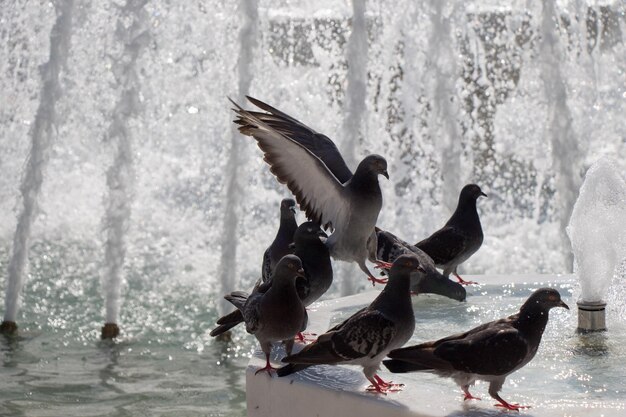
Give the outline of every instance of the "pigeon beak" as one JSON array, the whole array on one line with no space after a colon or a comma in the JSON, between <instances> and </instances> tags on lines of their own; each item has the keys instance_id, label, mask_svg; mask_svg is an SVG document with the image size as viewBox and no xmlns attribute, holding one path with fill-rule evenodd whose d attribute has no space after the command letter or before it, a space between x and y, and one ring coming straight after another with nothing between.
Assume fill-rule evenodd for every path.
<instances>
[{"instance_id":1,"label":"pigeon beak","mask_svg":"<svg viewBox=\"0 0 626 417\"><path fill-rule=\"evenodd\" d=\"M296 208L295 206L291 206L290 208L289 206L289 210L293 212L295 215L296 213Z\"/></svg>"},{"instance_id":2,"label":"pigeon beak","mask_svg":"<svg viewBox=\"0 0 626 417\"><path fill-rule=\"evenodd\" d=\"M382 175L388 179L389 181L389 175L387 170L383 170L385 171L381 172L381 176Z\"/></svg>"},{"instance_id":3,"label":"pigeon beak","mask_svg":"<svg viewBox=\"0 0 626 417\"><path fill-rule=\"evenodd\" d=\"M558 305L559 306L564 308L568 310L570 310L570 309L566 303L565 303L561 300Z\"/></svg>"},{"instance_id":4,"label":"pigeon beak","mask_svg":"<svg viewBox=\"0 0 626 417\"><path fill-rule=\"evenodd\" d=\"M486 194L483 192L481 192L480 195L485 197L488 198L487 194Z\"/></svg>"},{"instance_id":5,"label":"pigeon beak","mask_svg":"<svg viewBox=\"0 0 626 417\"><path fill-rule=\"evenodd\" d=\"M289 244L288 247L288 248L292 250L295 249L295 242L294 244L293 242Z\"/></svg>"},{"instance_id":6,"label":"pigeon beak","mask_svg":"<svg viewBox=\"0 0 626 417\"><path fill-rule=\"evenodd\" d=\"M321 235L320 234L319 239L322 243L326 244L328 238L325 236Z\"/></svg>"},{"instance_id":7,"label":"pigeon beak","mask_svg":"<svg viewBox=\"0 0 626 417\"><path fill-rule=\"evenodd\" d=\"M299 277L303 277L303 278L305 277L305 273L303 269L301 268L297 270L296 275Z\"/></svg>"}]
</instances>

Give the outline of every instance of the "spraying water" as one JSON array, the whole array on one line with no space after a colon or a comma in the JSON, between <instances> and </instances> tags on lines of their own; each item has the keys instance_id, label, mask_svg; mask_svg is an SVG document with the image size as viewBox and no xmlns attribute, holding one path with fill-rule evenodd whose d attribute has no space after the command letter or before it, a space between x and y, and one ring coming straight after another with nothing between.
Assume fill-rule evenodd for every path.
<instances>
[{"instance_id":1,"label":"spraying water","mask_svg":"<svg viewBox=\"0 0 626 417\"><path fill-rule=\"evenodd\" d=\"M443 205L452 213L456 207L459 192L462 187L460 171L461 161L460 157L462 136L459 130L459 112L457 106L458 101L456 93L455 84L459 75L454 54L453 33L455 10L457 4L449 5L447 1L431 0L432 11L430 15L431 21L431 30L427 57L431 60L424 74L423 82L426 86L433 106L430 123L430 135L434 138L440 153L440 167L443 183L442 187Z\"/></svg>"},{"instance_id":2,"label":"spraying water","mask_svg":"<svg viewBox=\"0 0 626 417\"><path fill-rule=\"evenodd\" d=\"M148 0L130 0L119 10L120 14L116 29L116 39L123 47L121 54L113 58L112 71L120 92L119 99L113 110L112 119L108 132L107 139L116 146L115 154L112 166L107 171L108 200L105 202L106 210L103 221L106 231L104 274L102 282L105 296L105 323L117 323L120 309L120 301L124 262L126 254L126 236L130 223L134 180L132 136L129 123L140 111L139 95L140 85L135 65L138 58L150 41L150 34L147 25L147 17L144 8Z\"/></svg>"},{"instance_id":3,"label":"spraying water","mask_svg":"<svg viewBox=\"0 0 626 417\"><path fill-rule=\"evenodd\" d=\"M543 81L545 95L548 102L549 119L547 129L547 134L550 138L552 149L553 165L556 176L556 189L560 196L559 201L560 220L559 220L561 241L566 245L568 240L565 230L569 220L572 208L576 199L576 192L580 184L580 156L577 135L573 129L572 118L568 103L567 87L562 75L561 62L563 58L561 47L557 33L559 21L555 8L554 0L543 1L544 9L542 14L541 27L542 38L540 47L541 65L541 77ZM564 258L564 271L571 272L573 255L567 252Z\"/></svg>"},{"instance_id":4,"label":"spraying water","mask_svg":"<svg viewBox=\"0 0 626 417\"><path fill-rule=\"evenodd\" d=\"M221 254L219 273L221 284L221 293L226 294L233 290L237 281L237 231L239 218L238 214L244 191L240 174L241 168L246 162L246 141L238 132L235 126L231 124L231 143L225 175L227 180L226 187L225 206L223 222ZM249 94L252 81L254 77L253 72L253 59L257 42L258 10L258 0L241 0L240 4L243 21L239 35L239 57L237 62L238 78L238 90L237 103L246 103L245 96ZM221 300L220 309L222 313L233 306L225 300Z\"/></svg>"},{"instance_id":5,"label":"spraying water","mask_svg":"<svg viewBox=\"0 0 626 417\"><path fill-rule=\"evenodd\" d=\"M19 306L19 302L29 251L31 228L37 214L39 196L43 182L43 176L49 157L49 149L53 138L56 115L56 104L62 92L60 85L60 73L65 65L69 50L72 31L72 24L73 0L60 1L55 4L57 15L55 23L50 33L50 50L49 59L40 69L42 81L39 104L33 125L30 133L31 139L31 148L20 189L23 201L23 209L19 217L13 241L13 251L8 268L8 283L6 291L4 322L15 322Z\"/></svg>"},{"instance_id":6,"label":"spraying water","mask_svg":"<svg viewBox=\"0 0 626 417\"><path fill-rule=\"evenodd\" d=\"M149 271L148 285L173 279L203 284L216 296L207 302L207 309L217 308L223 285L244 288L258 277L261 254L276 231L276 205L288 192L270 173L254 145L240 137L231 138L232 116L227 98L248 91L334 139L347 158L377 152L390 162L391 181L380 181L385 198L380 225L416 242L438 228L450 213L441 203L459 196L450 184L482 181L490 198L479 206L486 240L461 273L561 273L571 247L561 240L562 219L574 203L567 193L579 190L575 182L558 182L560 177L575 177L601 155L613 155L623 170L626 151L626 88L622 79L626 68L623 2L565 1L547 5L501 1L401 1L393 8L372 4L303 1L259 2L258 17L242 18L247 6L215 0L200 3L156 0L144 4L142 18L130 12L123 20L109 2L93 2L74 16L72 49L58 47L70 37L62 16L28 1L15 8L0 8L0 94L0 137L0 213L0 235L5 249L15 245L14 271L22 247L29 245L20 240L40 205L42 214L30 236L33 243L55 242L60 246L99 247L116 235L107 220L107 236L96 234L102 223L102 195L106 205L127 192L126 216L132 204L132 227L122 226L117 248L124 248L124 271ZM39 201L12 217L21 176L26 181L36 163L23 164L32 140L48 140L45 127L52 102L64 118L50 121L60 128ZM45 85L59 86L54 69L67 53L69 62L62 75L63 96L59 100L45 92ZM131 48L135 32L122 33L132 25L149 25L151 34ZM343 135L341 123L360 119L356 139ZM351 103L353 80L361 80L366 96ZM367 44L354 57L347 52L356 37ZM140 95L142 117L137 117L138 103L123 95L124 89ZM136 173L121 193L112 172L120 169L120 182ZM258 28L256 36L240 36L245 26ZM96 139L118 130L106 146ZM337 293L349 274L337 273ZM38 67L49 72L40 88ZM14 283L2 289L13 295L20 286ZM254 54L254 79L242 68L249 68ZM141 48L141 56L133 62L132 48ZM367 108L361 116L346 113ZM22 194L37 195L36 186ZM353 280L366 283L358 271ZM70 3L56 2L59 11ZM559 58L551 58L553 44ZM581 56L579 44L589 51Z\"/></svg>"},{"instance_id":7,"label":"spraying water","mask_svg":"<svg viewBox=\"0 0 626 417\"><path fill-rule=\"evenodd\" d=\"M574 206L567 230L571 243L575 259L577 272L581 286L581 299L586 302L598 302L604 300L609 286L616 271L616 267L626 260L626 237L624 233L626 229L626 182L620 174L620 168L616 161L605 156L591 166L587 172L578 197Z\"/></svg>"},{"instance_id":8,"label":"spraying water","mask_svg":"<svg viewBox=\"0 0 626 417\"><path fill-rule=\"evenodd\" d=\"M343 122L341 150L347 165L354 170L357 165L357 151L362 134L363 122L366 111L367 79L368 50L367 31L367 25L365 16L366 8L365 0L356 0L352 2L353 10L351 30L346 48L347 72L347 80L345 110ZM355 273L356 269L353 265L341 264L341 274L347 278L342 281L341 295L355 294Z\"/></svg>"}]
</instances>

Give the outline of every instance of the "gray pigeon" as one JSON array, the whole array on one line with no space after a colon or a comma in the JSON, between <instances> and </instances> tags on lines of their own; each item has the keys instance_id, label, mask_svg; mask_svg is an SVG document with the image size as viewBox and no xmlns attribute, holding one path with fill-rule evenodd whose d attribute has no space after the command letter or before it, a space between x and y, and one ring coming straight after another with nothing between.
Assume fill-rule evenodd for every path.
<instances>
[{"instance_id":1,"label":"gray pigeon","mask_svg":"<svg viewBox=\"0 0 626 417\"><path fill-rule=\"evenodd\" d=\"M478 379L489 382L489 395L500 403L496 405L513 411L529 407L507 403L498 395L507 376L527 364L536 354L545 328L547 324L549 309L556 307L570 308L561 300L559 292L550 288L542 288L534 292L522 306L519 313L506 318L484 324L464 333L453 335L436 341L394 350L389 353L390 360L386 360L382 363L393 373L402 373L416 371L424 371L431 372L443 377L451 377L462 389L465 395L463 400L478 399L470 394L469 389Z\"/></svg>"},{"instance_id":2,"label":"gray pigeon","mask_svg":"<svg viewBox=\"0 0 626 417\"><path fill-rule=\"evenodd\" d=\"M452 272L461 285L476 284L473 282L464 280L457 274L457 267L465 261L479 249L483 241L483 234L480 221L476 207L476 201L481 196L487 197L477 184L468 184L462 188L456 210L444 226L429 237L414 245L420 249L433 259L437 267L443 268L443 273L447 278Z\"/></svg>"},{"instance_id":3,"label":"gray pigeon","mask_svg":"<svg viewBox=\"0 0 626 417\"><path fill-rule=\"evenodd\" d=\"M255 335L266 357L266 366L257 370L255 374L265 370L271 377L271 371L276 369L271 366L269 358L273 342L281 341L285 344L287 355L291 354L296 334L304 330L307 324L307 314L305 308L296 291L296 278L305 276L300 259L294 255L286 255L277 264L269 287L262 285L258 287L249 296L243 292L235 291L224 297L242 312L247 332Z\"/></svg>"},{"instance_id":4,"label":"gray pigeon","mask_svg":"<svg viewBox=\"0 0 626 417\"><path fill-rule=\"evenodd\" d=\"M370 155L361 161L354 174L349 180L342 182L324 161L293 138L297 133L297 129L312 131L296 120L274 109L275 113L259 113L245 110L233 102L238 117L235 121L241 133L255 138L264 155L264 159L270 166L270 170L277 178L279 182L286 184L309 219L319 224L331 226L334 230L327 242L332 258L357 263L373 283L381 281L372 275L366 265L368 259L386 268L390 265L376 261L367 244L376 246L374 229L382 204L382 195L378 181L378 175L388 176L386 159L378 155ZM260 101L250 98L248 99L258 105Z\"/></svg>"},{"instance_id":5,"label":"gray pigeon","mask_svg":"<svg viewBox=\"0 0 626 417\"><path fill-rule=\"evenodd\" d=\"M383 261L392 263L396 258L404 254L415 254L419 260L423 270L421 271L416 271L411 274L411 291L416 294L422 294L429 293L441 295L459 301L465 301L467 293L464 287L458 283L451 281L437 270L434 262L428 255L418 248L400 239L392 233L376 227L378 248L377 253L377 258Z\"/></svg>"},{"instance_id":6,"label":"gray pigeon","mask_svg":"<svg viewBox=\"0 0 626 417\"><path fill-rule=\"evenodd\" d=\"M311 344L304 347L299 353L285 357L282 361L290 364L277 370L278 376L285 376L317 364L348 364L361 365L365 375L372 385L368 390L383 393L392 389L396 385L383 381L377 374L381 361L391 350L401 346L409 340L415 327L415 322L410 294L410 274L421 267L418 259L413 255L401 255L393 264L389 272L389 280L387 285L373 302L369 306L362 309L340 324L332 328Z\"/></svg>"},{"instance_id":7,"label":"gray pigeon","mask_svg":"<svg viewBox=\"0 0 626 417\"><path fill-rule=\"evenodd\" d=\"M299 295L304 305L308 306L320 298L331 286L333 279L333 271L329 251L325 243L327 236L321 229L319 225L313 222L304 222L299 226L294 235L294 254L301 259L303 266L305 277L301 278L296 281L296 287Z\"/></svg>"},{"instance_id":8,"label":"gray pigeon","mask_svg":"<svg viewBox=\"0 0 626 417\"><path fill-rule=\"evenodd\" d=\"M282 257L293 252L290 246L293 242L293 236L298 226L295 219L296 209L296 202L290 198L286 198L281 201L280 208L280 225L274 240L264 253L263 257L262 272L262 281L267 282L275 266Z\"/></svg>"}]
</instances>

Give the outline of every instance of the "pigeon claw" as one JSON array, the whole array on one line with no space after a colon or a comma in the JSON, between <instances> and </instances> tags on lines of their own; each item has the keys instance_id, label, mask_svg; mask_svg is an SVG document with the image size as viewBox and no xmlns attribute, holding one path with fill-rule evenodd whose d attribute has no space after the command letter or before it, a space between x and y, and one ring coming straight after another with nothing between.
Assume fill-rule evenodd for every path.
<instances>
[{"instance_id":1,"label":"pigeon claw","mask_svg":"<svg viewBox=\"0 0 626 417\"><path fill-rule=\"evenodd\" d=\"M464 398L463 399L464 401L471 400L480 400L482 399L478 397L474 397L471 393L468 392L464 394Z\"/></svg>"},{"instance_id":2,"label":"pigeon claw","mask_svg":"<svg viewBox=\"0 0 626 417\"><path fill-rule=\"evenodd\" d=\"M375 262L376 264L374 268L381 269L389 269L392 267L392 263L378 260Z\"/></svg>"},{"instance_id":3,"label":"pigeon claw","mask_svg":"<svg viewBox=\"0 0 626 417\"><path fill-rule=\"evenodd\" d=\"M255 370L255 375L256 375L261 372L266 371L270 378L272 377L272 372L277 370L278 369L273 367L268 363L265 367L261 368L259 368L256 372Z\"/></svg>"},{"instance_id":4,"label":"pigeon claw","mask_svg":"<svg viewBox=\"0 0 626 417\"><path fill-rule=\"evenodd\" d=\"M385 395L390 392L397 392L401 391L404 384L394 384L390 382L386 382L376 375L375 374L374 378L368 378L372 385L368 386L366 389L367 392L372 392L379 393Z\"/></svg>"},{"instance_id":5,"label":"pigeon claw","mask_svg":"<svg viewBox=\"0 0 626 417\"><path fill-rule=\"evenodd\" d=\"M373 286L375 286L376 283L381 284L387 284L388 280L389 279L385 278L380 279L370 275L368 278L369 281L371 281Z\"/></svg>"},{"instance_id":6,"label":"pigeon claw","mask_svg":"<svg viewBox=\"0 0 626 417\"><path fill-rule=\"evenodd\" d=\"M317 339L317 334L315 333L298 332L295 338L297 341L305 344L316 341Z\"/></svg>"},{"instance_id":7,"label":"pigeon claw","mask_svg":"<svg viewBox=\"0 0 626 417\"><path fill-rule=\"evenodd\" d=\"M524 406L517 404L511 404L504 401L500 402L502 403L496 404L494 405L497 407L504 408L508 410L514 411L518 411L521 409L528 409L532 407L528 406Z\"/></svg>"},{"instance_id":8,"label":"pigeon claw","mask_svg":"<svg viewBox=\"0 0 626 417\"><path fill-rule=\"evenodd\" d=\"M467 285L477 285L480 283L473 281L467 281L462 278L458 274L454 273L454 275L457 279L459 284L466 286Z\"/></svg>"}]
</instances>

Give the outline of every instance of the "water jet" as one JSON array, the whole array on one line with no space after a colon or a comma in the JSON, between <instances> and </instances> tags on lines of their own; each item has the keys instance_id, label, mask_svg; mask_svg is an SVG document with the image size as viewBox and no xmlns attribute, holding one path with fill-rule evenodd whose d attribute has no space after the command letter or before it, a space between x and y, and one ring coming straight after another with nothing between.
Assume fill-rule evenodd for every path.
<instances>
[{"instance_id":1,"label":"water jet","mask_svg":"<svg viewBox=\"0 0 626 417\"><path fill-rule=\"evenodd\" d=\"M616 162L606 157L595 162L587 172L577 200L574 206L567 230L571 242L581 289L581 298L578 302L578 333L607 330L605 316L606 304L604 300L617 266L622 260L626 251L626 239L623 235L626 228L626 183L619 173L620 171Z\"/></svg>"}]
</instances>

